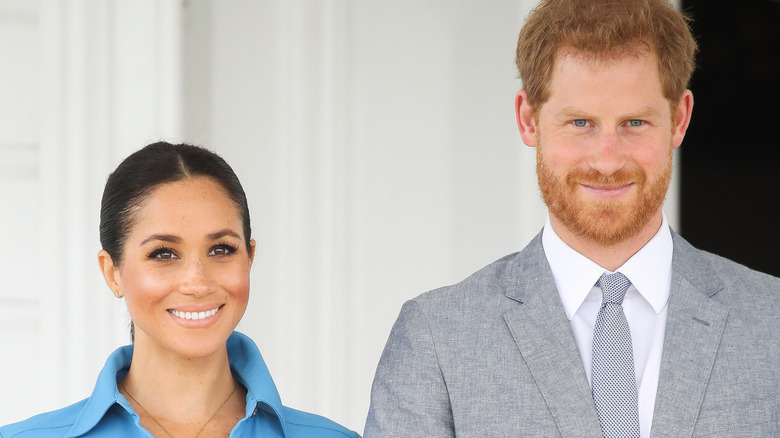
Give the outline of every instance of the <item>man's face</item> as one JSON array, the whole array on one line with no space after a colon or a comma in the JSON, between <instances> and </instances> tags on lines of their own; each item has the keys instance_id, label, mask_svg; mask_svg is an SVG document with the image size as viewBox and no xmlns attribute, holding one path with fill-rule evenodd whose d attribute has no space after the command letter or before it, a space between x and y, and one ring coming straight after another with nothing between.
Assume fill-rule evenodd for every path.
<instances>
[{"instance_id":1,"label":"man's face","mask_svg":"<svg viewBox=\"0 0 780 438\"><path fill-rule=\"evenodd\" d=\"M662 94L656 56L650 53L631 55L609 60L597 60L575 52L556 58L550 88L550 99L535 113L531 113L533 128L522 133L526 144L537 147L537 174L543 198L548 207L553 225L561 225L569 232L589 241L603 245L613 245L634 236L646 227L660 225L661 209L671 176L672 152L681 142L689 117L692 101L688 91L673 115L669 102ZM518 118L522 117L522 107L518 102Z\"/></svg>"}]
</instances>

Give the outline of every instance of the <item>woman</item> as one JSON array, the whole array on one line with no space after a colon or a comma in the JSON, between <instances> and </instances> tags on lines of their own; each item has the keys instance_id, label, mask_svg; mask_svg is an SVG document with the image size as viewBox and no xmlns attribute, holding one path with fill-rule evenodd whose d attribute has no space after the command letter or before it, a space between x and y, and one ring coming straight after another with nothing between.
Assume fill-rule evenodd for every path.
<instances>
[{"instance_id":1,"label":"woman","mask_svg":"<svg viewBox=\"0 0 780 438\"><path fill-rule=\"evenodd\" d=\"M118 348L108 359L89 398L71 406L0 428L0 437L223 437L355 437L359 435L321 417L284 407L256 345L247 337L234 331L246 308L249 294L249 273L255 253L255 242L250 237L250 219L245 193L235 173L221 157L205 149L183 144L154 143L127 157L108 178L101 204L99 265L107 284L116 297L125 299L131 319L132 345Z\"/></svg>"}]
</instances>

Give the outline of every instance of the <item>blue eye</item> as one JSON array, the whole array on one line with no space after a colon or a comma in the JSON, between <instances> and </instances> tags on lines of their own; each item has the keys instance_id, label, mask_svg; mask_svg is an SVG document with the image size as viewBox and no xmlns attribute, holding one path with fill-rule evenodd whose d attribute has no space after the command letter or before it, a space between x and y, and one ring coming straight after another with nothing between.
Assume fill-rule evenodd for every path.
<instances>
[{"instance_id":1,"label":"blue eye","mask_svg":"<svg viewBox=\"0 0 780 438\"><path fill-rule=\"evenodd\" d=\"M628 121L628 125L632 127L636 127L641 126L645 124L645 121L641 120L639 120L633 119L635 120L630 120Z\"/></svg>"},{"instance_id":2,"label":"blue eye","mask_svg":"<svg viewBox=\"0 0 780 438\"><path fill-rule=\"evenodd\" d=\"M577 119L572 122L575 127L585 127L589 124L588 123L586 120L582 119Z\"/></svg>"}]
</instances>

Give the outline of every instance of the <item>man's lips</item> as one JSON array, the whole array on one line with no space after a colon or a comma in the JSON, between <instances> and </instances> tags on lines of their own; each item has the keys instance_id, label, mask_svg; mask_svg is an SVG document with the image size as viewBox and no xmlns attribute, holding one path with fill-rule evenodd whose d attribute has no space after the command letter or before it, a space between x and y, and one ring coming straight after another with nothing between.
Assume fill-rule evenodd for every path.
<instances>
[{"instance_id":1,"label":"man's lips","mask_svg":"<svg viewBox=\"0 0 780 438\"><path fill-rule=\"evenodd\" d=\"M625 195L634 185L634 183L630 183L618 185L590 185L586 183L580 183L580 186L584 188L590 194L600 198L616 198Z\"/></svg>"}]
</instances>

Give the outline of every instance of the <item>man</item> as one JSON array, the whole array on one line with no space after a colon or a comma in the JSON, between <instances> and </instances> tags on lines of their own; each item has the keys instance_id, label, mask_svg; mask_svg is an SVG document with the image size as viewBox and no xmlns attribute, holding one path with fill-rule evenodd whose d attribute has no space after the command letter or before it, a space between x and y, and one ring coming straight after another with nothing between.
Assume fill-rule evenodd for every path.
<instances>
[{"instance_id":1,"label":"man","mask_svg":"<svg viewBox=\"0 0 780 438\"><path fill-rule=\"evenodd\" d=\"M541 192L549 211L547 225L523 251L502 258L458 284L429 292L406 303L391 333L376 374L364 437L652 437L780 437L780 280L696 249L669 229L661 208L671 176L672 151L682 143L691 115L694 97L686 87L693 69L695 45L685 18L664 0L545 0L531 13L518 38L517 63L523 86L516 99L517 121L523 141L537 150L537 172Z\"/></svg>"}]
</instances>

